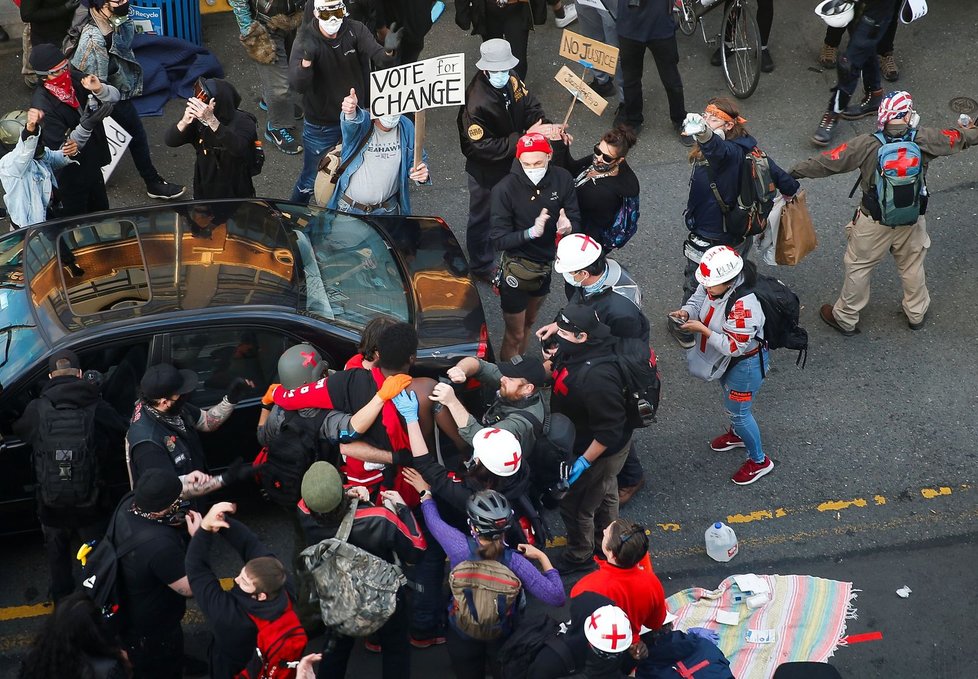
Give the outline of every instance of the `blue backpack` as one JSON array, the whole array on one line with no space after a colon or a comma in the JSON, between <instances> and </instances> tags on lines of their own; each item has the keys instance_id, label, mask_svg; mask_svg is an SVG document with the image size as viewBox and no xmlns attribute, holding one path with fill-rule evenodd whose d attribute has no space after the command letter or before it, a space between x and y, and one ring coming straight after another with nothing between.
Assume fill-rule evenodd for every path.
<instances>
[{"instance_id":1,"label":"blue backpack","mask_svg":"<svg viewBox=\"0 0 978 679\"><path fill-rule=\"evenodd\" d=\"M922 213L922 196L926 195L925 189L923 160L921 149L915 142L916 130L912 130L907 137L890 141L879 131L873 135L882 143L878 151L877 175L875 190L880 213L879 223L892 227L915 224Z\"/></svg>"},{"instance_id":2,"label":"blue backpack","mask_svg":"<svg viewBox=\"0 0 978 679\"><path fill-rule=\"evenodd\" d=\"M633 197L625 197L612 225L601 233L598 240L606 252L609 250L623 247L637 231L638 221L640 215L639 208L639 199L637 195Z\"/></svg>"}]
</instances>

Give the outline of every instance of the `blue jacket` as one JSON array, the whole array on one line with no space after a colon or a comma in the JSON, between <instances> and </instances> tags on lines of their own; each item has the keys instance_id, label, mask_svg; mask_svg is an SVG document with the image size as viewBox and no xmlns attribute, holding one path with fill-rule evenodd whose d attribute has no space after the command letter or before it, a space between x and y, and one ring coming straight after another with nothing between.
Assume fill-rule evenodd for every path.
<instances>
[{"instance_id":1,"label":"blue jacket","mask_svg":"<svg viewBox=\"0 0 978 679\"><path fill-rule=\"evenodd\" d=\"M123 100L129 100L141 95L143 88L143 71L132 50L132 42L135 35L135 26L132 20L128 19L112 32L111 48L106 49L106 41L98 22L92 17L81 29L77 48L72 57L71 62L79 71L97 76L100 81L115 86L119 91Z\"/></svg>"},{"instance_id":2,"label":"blue jacket","mask_svg":"<svg viewBox=\"0 0 978 679\"><path fill-rule=\"evenodd\" d=\"M414 124L408 117L402 115L399 124L401 151L401 166L399 196L398 198L400 214L410 215L409 173L413 165L414 153ZM366 110L359 107L355 118L349 121L344 114L339 115L342 137L341 164L351 157L366 135L370 133L373 127L373 122ZM352 176L362 166L365 144L340 177L327 207L333 209L337 208L339 200L346 192ZM427 154L423 152L423 162L427 163Z\"/></svg>"},{"instance_id":3,"label":"blue jacket","mask_svg":"<svg viewBox=\"0 0 978 679\"><path fill-rule=\"evenodd\" d=\"M707 239L727 242L728 238L724 231L722 211L710 186L710 177L705 163L699 161L694 164L691 178L687 207L684 213L686 226L692 232ZM735 204L738 195L741 165L747 152L757 145L756 139L749 135L728 141L714 134L705 142L700 144L700 149L716 175L718 189L726 205ZM794 195L800 184L770 158L769 163L772 177L779 190L786 195Z\"/></svg>"},{"instance_id":4,"label":"blue jacket","mask_svg":"<svg viewBox=\"0 0 978 679\"><path fill-rule=\"evenodd\" d=\"M26 137L22 136L13 150L0 158L0 180L5 192L4 200L11 221L20 228L45 221L53 189L57 184L53 172L73 162L60 151L45 149L43 158L39 161L34 159L35 150L39 141L39 135L35 134Z\"/></svg>"}]
</instances>

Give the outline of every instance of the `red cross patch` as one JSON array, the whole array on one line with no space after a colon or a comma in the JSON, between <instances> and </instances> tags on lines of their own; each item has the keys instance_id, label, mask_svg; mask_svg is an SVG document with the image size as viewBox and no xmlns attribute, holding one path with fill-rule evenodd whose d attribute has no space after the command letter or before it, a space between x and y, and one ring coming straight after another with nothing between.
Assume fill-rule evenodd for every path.
<instances>
[{"instance_id":1,"label":"red cross patch","mask_svg":"<svg viewBox=\"0 0 978 679\"><path fill-rule=\"evenodd\" d=\"M899 148L896 159L886 162L883 166L883 170L896 170L899 177L903 177L907 176L907 171L911 168L916 167L919 163L919 158L915 157L911 158L907 157L907 148Z\"/></svg>"},{"instance_id":2,"label":"red cross patch","mask_svg":"<svg viewBox=\"0 0 978 679\"><path fill-rule=\"evenodd\" d=\"M601 616L601 614L595 613L590 616L589 623L591 629L597 629L597 621Z\"/></svg>"},{"instance_id":3,"label":"red cross patch","mask_svg":"<svg viewBox=\"0 0 978 679\"><path fill-rule=\"evenodd\" d=\"M562 368L559 373L554 374L555 382L553 388L553 392L562 395L566 395L569 393L565 380L568 375L568 371L566 368Z\"/></svg>"},{"instance_id":4,"label":"red cross patch","mask_svg":"<svg viewBox=\"0 0 978 679\"><path fill-rule=\"evenodd\" d=\"M841 156L848 148L848 144L845 142L834 148L828 151L823 152L823 155L826 156L830 159L835 161L839 160Z\"/></svg>"},{"instance_id":5,"label":"red cross patch","mask_svg":"<svg viewBox=\"0 0 978 679\"><path fill-rule=\"evenodd\" d=\"M503 463L503 466L516 468L519 465L521 457L518 453L514 451L513 454L512 460L507 462Z\"/></svg>"},{"instance_id":6,"label":"red cross patch","mask_svg":"<svg viewBox=\"0 0 978 679\"><path fill-rule=\"evenodd\" d=\"M951 149L953 149L956 143L960 141L962 135L958 130L952 129L942 129L942 134L948 138L949 144Z\"/></svg>"},{"instance_id":7,"label":"red cross patch","mask_svg":"<svg viewBox=\"0 0 978 679\"><path fill-rule=\"evenodd\" d=\"M746 328L746 319L752 318L752 312L748 309L745 308L742 300L737 300L728 318L733 320L736 328Z\"/></svg>"},{"instance_id":8,"label":"red cross patch","mask_svg":"<svg viewBox=\"0 0 978 679\"><path fill-rule=\"evenodd\" d=\"M303 360L302 366L307 367L315 364L315 354L311 352L300 352L300 356L302 356Z\"/></svg>"},{"instance_id":9,"label":"red cross patch","mask_svg":"<svg viewBox=\"0 0 978 679\"><path fill-rule=\"evenodd\" d=\"M617 650L617 644L619 640L623 640L627 638L627 635L618 633L617 624L613 622L612 626L612 630L611 634L602 635L602 638L610 640L612 643L612 650Z\"/></svg>"}]
</instances>

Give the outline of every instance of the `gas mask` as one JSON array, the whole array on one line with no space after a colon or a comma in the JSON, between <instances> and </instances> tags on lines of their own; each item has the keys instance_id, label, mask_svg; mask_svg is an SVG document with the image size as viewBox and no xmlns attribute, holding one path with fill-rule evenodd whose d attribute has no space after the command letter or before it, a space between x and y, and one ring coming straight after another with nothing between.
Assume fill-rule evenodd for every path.
<instances>
[{"instance_id":1,"label":"gas mask","mask_svg":"<svg viewBox=\"0 0 978 679\"><path fill-rule=\"evenodd\" d=\"M534 185L538 185L545 175L547 171L547 166L540 168L529 168L523 167L523 171L527 177Z\"/></svg>"},{"instance_id":2,"label":"gas mask","mask_svg":"<svg viewBox=\"0 0 978 679\"><path fill-rule=\"evenodd\" d=\"M510 76L508 71L500 71L498 72L487 72L489 82L495 89L504 89L509 81Z\"/></svg>"}]
</instances>

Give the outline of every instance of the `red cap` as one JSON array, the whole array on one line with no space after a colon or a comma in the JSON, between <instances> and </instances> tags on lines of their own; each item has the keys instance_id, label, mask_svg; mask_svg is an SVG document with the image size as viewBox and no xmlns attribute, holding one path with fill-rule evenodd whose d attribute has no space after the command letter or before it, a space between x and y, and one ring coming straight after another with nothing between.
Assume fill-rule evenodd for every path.
<instances>
[{"instance_id":1,"label":"red cap","mask_svg":"<svg viewBox=\"0 0 978 679\"><path fill-rule=\"evenodd\" d=\"M541 152L549 154L552 153L552 148L548 140L542 135L538 133L531 133L523 136L518 140L516 150L516 157L519 158L523 153L532 152Z\"/></svg>"}]
</instances>

